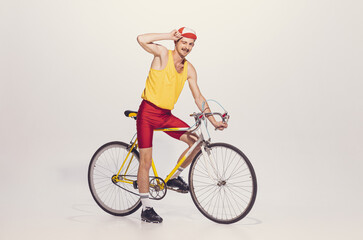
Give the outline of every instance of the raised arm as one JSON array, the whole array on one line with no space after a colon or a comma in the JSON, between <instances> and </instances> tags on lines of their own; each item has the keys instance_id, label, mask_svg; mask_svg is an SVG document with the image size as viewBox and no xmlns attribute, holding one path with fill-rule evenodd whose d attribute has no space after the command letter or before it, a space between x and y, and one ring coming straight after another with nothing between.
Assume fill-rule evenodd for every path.
<instances>
[{"instance_id":1,"label":"raised arm","mask_svg":"<svg viewBox=\"0 0 363 240\"><path fill-rule=\"evenodd\" d=\"M204 104L204 113L210 113L211 111L207 102L203 95L202 95L197 83L197 76L196 71L192 64L188 61L188 83L196 104L200 110L201 111L203 111L203 102ZM213 124L214 127L220 130L224 130L223 129L228 127L228 124L222 121L217 122L213 115L207 117L209 121Z\"/></svg>"},{"instance_id":2,"label":"raised arm","mask_svg":"<svg viewBox=\"0 0 363 240\"><path fill-rule=\"evenodd\" d=\"M143 49L152 54L155 56L160 56L168 50L163 46L158 44L153 43L156 41L165 40L175 40L175 41L181 38L181 34L176 30L174 30L169 33L150 33L139 35L137 38L138 43L140 44Z\"/></svg>"}]
</instances>

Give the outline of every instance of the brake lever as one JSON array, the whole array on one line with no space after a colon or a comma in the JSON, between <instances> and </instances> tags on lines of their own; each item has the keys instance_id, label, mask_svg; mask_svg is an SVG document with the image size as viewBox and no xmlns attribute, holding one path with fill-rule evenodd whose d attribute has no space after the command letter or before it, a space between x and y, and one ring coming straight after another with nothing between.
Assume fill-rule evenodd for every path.
<instances>
[{"instance_id":1,"label":"brake lever","mask_svg":"<svg viewBox=\"0 0 363 240\"><path fill-rule=\"evenodd\" d=\"M230 116L229 117L228 112L225 112L222 116L222 122L224 123L228 123ZM215 128L215 131L219 130L217 129L219 128Z\"/></svg>"}]
</instances>

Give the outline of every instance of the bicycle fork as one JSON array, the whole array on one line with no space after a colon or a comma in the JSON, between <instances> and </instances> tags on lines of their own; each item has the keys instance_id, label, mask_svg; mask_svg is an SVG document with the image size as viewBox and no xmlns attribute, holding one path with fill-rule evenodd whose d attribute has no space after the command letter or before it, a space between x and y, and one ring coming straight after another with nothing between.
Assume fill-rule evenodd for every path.
<instances>
[{"instance_id":1,"label":"bicycle fork","mask_svg":"<svg viewBox=\"0 0 363 240\"><path fill-rule=\"evenodd\" d=\"M201 130L198 130L199 137L199 141L200 139L202 143L201 149L202 153L202 159L200 159L202 163L206 166L208 175L210 179L212 179L216 181L219 181L220 177L218 173L217 168L215 164L216 162L211 152L209 147L209 143L210 139L207 141L204 140L204 138L203 134Z\"/></svg>"},{"instance_id":2,"label":"bicycle fork","mask_svg":"<svg viewBox=\"0 0 363 240\"><path fill-rule=\"evenodd\" d=\"M206 166L208 175L209 177L210 178L216 181L219 181L220 177L218 172L217 170L216 163L208 145L209 144L205 144L201 149L204 163L202 163Z\"/></svg>"}]
</instances>

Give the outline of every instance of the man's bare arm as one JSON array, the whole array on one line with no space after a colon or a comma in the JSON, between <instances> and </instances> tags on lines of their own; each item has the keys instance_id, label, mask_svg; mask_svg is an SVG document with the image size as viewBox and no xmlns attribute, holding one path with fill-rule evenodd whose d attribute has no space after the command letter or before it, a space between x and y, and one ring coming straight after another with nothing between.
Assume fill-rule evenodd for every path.
<instances>
[{"instance_id":1,"label":"man's bare arm","mask_svg":"<svg viewBox=\"0 0 363 240\"><path fill-rule=\"evenodd\" d=\"M165 40L178 40L181 36L181 34L176 30L174 30L169 33L150 33L139 35L137 38L138 43L148 52L154 55L155 56L159 56L167 50L164 46L157 44L153 43L156 41Z\"/></svg>"},{"instance_id":2,"label":"man's bare arm","mask_svg":"<svg viewBox=\"0 0 363 240\"><path fill-rule=\"evenodd\" d=\"M204 111L206 113L210 113L211 111L207 102L203 95L202 95L200 90L197 84L197 75L195 69L192 64L188 63L188 80L189 86L190 88L196 104L200 110L200 111ZM209 116L208 119L213 125L216 128L222 130L227 127L228 127L228 124L221 121L219 122L215 120L214 116Z\"/></svg>"}]
</instances>

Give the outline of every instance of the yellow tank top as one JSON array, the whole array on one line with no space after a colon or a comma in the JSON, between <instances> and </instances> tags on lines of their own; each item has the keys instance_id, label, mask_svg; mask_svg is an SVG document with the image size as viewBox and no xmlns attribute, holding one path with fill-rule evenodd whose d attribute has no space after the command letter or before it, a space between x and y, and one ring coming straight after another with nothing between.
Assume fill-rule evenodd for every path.
<instances>
[{"instance_id":1,"label":"yellow tank top","mask_svg":"<svg viewBox=\"0 0 363 240\"><path fill-rule=\"evenodd\" d=\"M187 61L185 61L183 71L181 74L176 71L171 50L169 50L168 55L168 60L167 64L165 68L161 70L157 70L150 68L149 74L146 80L145 88L143 92L141 97L146 100L152 103L161 108L165 109L172 110L180 95L185 83L187 79Z\"/></svg>"}]
</instances>

